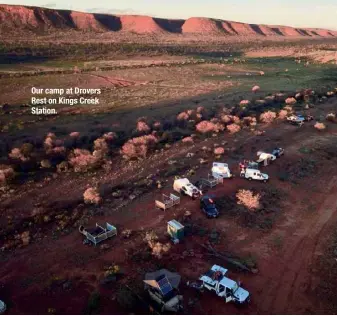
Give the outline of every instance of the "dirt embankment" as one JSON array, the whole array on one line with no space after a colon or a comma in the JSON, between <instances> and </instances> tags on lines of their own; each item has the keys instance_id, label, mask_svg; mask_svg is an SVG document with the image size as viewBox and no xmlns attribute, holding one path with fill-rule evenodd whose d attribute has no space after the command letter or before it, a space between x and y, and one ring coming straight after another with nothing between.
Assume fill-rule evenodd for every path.
<instances>
[{"instance_id":1,"label":"dirt embankment","mask_svg":"<svg viewBox=\"0 0 337 316\"><path fill-rule=\"evenodd\" d=\"M57 10L38 7L19 6L9 5L0 5L0 30L8 32L13 32L18 30L34 32L77 30L88 32L124 32L140 34L200 34L214 36L238 36L249 37L257 36L300 37L314 38L327 37L337 37L337 32L323 29L303 29L284 26L272 26L234 22L208 18L193 17L186 20L178 20L154 18L149 16L131 15L122 15L118 16L106 14L87 13L65 10Z\"/></svg>"}]
</instances>

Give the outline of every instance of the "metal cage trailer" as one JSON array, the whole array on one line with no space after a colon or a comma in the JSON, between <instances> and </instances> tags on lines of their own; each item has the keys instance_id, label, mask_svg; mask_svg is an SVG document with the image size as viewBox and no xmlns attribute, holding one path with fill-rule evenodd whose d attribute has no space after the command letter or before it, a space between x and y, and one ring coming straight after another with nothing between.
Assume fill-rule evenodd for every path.
<instances>
[{"instance_id":1,"label":"metal cage trailer","mask_svg":"<svg viewBox=\"0 0 337 316\"><path fill-rule=\"evenodd\" d=\"M88 241L92 242L95 246L99 243L107 239L117 235L117 228L114 226L108 223L106 223L105 228L101 226L96 223L96 227L93 229L89 229L83 228L85 227L81 225L79 228L79 232L85 236Z\"/></svg>"},{"instance_id":2,"label":"metal cage trailer","mask_svg":"<svg viewBox=\"0 0 337 316\"><path fill-rule=\"evenodd\" d=\"M208 176L209 177L200 179L200 182L202 186L204 186L212 188L219 184L219 183L223 183L223 177L219 176L215 176L208 174Z\"/></svg>"},{"instance_id":3,"label":"metal cage trailer","mask_svg":"<svg viewBox=\"0 0 337 316\"><path fill-rule=\"evenodd\" d=\"M167 195L163 194L162 196L162 200L161 201L157 200L155 200L155 205L157 209L160 209L165 210L170 208L174 206L175 205L180 204L180 197L173 194Z\"/></svg>"}]
</instances>

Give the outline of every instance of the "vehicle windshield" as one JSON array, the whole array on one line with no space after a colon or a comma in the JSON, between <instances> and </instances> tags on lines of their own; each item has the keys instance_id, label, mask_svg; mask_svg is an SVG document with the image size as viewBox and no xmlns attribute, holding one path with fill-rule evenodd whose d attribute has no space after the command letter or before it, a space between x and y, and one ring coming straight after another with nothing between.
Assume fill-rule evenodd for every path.
<instances>
[{"instance_id":1,"label":"vehicle windshield","mask_svg":"<svg viewBox=\"0 0 337 316\"><path fill-rule=\"evenodd\" d=\"M232 288L233 293L234 293L238 290L239 286L236 282L235 283Z\"/></svg>"}]
</instances>

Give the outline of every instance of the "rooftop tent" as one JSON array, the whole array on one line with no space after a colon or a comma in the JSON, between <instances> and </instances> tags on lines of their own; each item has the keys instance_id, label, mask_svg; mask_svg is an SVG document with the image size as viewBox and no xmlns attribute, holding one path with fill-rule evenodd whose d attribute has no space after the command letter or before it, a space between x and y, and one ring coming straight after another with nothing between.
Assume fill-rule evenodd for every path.
<instances>
[{"instance_id":1,"label":"rooftop tent","mask_svg":"<svg viewBox=\"0 0 337 316\"><path fill-rule=\"evenodd\" d=\"M145 274L145 277L144 282L152 287L159 289L163 294L168 290L170 290L173 288L178 288L181 278L179 274L171 272L165 269L162 269L157 271Z\"/></svg>"}]
</instances>

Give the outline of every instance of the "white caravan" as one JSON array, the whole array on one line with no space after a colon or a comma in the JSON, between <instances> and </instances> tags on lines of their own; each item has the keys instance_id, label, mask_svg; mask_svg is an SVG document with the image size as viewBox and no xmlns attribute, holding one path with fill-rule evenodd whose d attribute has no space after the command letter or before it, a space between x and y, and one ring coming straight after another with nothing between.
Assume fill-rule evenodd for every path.
<instances>
[{"instance_id":1,"label":"white caravan","mask_svg":"<svg viewBox=\"0 0 337 316\"><path fill-rule=\"evenodd\" d=\"M211 170L213 178L218 178L220 177L223 178L232 178L233 175L232 175L228 165L227 163L214 162Z\"/></svg>"},{"instance_id":2,"label":"white caravan","mask_svg":"<svg viewBox=\"0 0 337 316\"><path fill-rule=\"evenodd\" d=\"M183 179L178 179L174 180L173 189L177 192L184 195L187 195L193 198L197 198L201 196L202 195L202 191L200 190L195 186L186 178L181 178Z\"/></svg>"}]
</instances>

